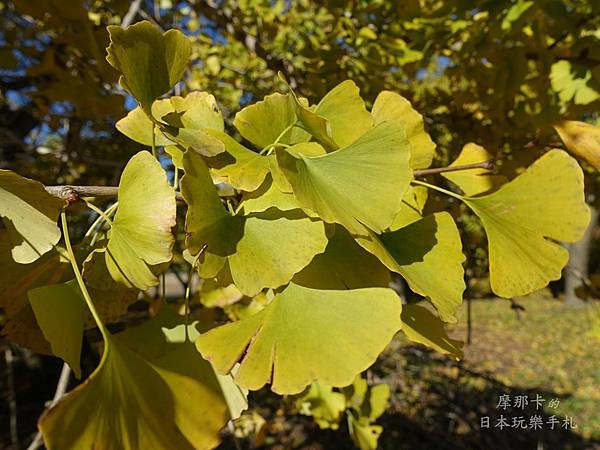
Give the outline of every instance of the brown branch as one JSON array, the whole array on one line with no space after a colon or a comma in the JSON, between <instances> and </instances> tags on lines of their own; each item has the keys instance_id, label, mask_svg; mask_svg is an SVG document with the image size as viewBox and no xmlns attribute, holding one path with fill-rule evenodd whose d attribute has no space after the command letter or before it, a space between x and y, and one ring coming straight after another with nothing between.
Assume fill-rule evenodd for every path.
<instances>
[{"instance_id":1,"label":"brown branch","mask_svg":"<svg viewBox=\"0 0 600 450\"><path fill-rule=\"evenodd\" d=\"M78 202L81 198L86 197L109 198L117 197L118 191L118 187L114 186L83 186L64 185L60 186L46 186L45 188L48 193L55 197L66 200L70 203ZM182 193L176 192L176 199L179 201L183 201Z\"/></svg>"},{"instance_id":2,"label":"brown branch","mask_svg":"<svg viewBox=\"0 0 600 450\"><path fill-rule=\"evenodd\" d=\"M74 203L85 197L108 198L113 198L117 197L118 191L118 186L85 186L63 185L47 186L45 188L48 193L55 197L66 200L70 203ZM414 177L421 177L433 174L456 171L467 170L479 168L488 169L492 169L493 165L492 161L486 161L484 162L428 169L414 170ZM180 192L176 192L176 197L177 201L184 201Z\"/></svg>"},{"instance_id":3,"label":"brown branch","mask_svg":"<svg viewBox=\"0 0 600 450\"><path fill-rule=\"evenodd\" d=\"M429 175L443 173L448 172L468 170L481 168L490 170L493 169L493 161L489 160L490 161L460 165L444 167L428 169L416 170L414 172L414 177L421 177Z\"/></svg>"}]
</instances>

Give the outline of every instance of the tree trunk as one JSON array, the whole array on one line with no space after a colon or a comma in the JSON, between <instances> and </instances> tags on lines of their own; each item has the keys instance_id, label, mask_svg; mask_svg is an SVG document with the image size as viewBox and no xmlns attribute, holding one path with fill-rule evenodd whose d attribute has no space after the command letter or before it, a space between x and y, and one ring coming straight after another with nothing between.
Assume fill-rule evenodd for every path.
<instances>
[{"instance_id":1,"label":"tree trunk","mask_svg":"<svg viewBox=\"0 0 600 450\"><path fill-rule=\"evenodd\" d=\"M582 239L572 244L567 247L570 253L570 259L567 265L564 273L565 287L565 304L572 306L582 306L585 302L576 295L576 289L583 285L583 279L587 278L590 253L592 242L593 232L598 221L599 211L596 207L590 206L591 212L591 218L590 223Z\"/></svg>"}]
</instances>

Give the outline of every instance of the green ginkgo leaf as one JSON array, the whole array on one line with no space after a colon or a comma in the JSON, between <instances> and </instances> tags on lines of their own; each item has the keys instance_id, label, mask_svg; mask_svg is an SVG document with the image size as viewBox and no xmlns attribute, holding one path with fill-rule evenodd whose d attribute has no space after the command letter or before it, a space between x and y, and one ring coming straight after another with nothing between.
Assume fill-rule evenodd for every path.
<instances>
[{"instance_id":1,"label":"green ginkgo leaf","mask_svg":"<svg viewBox=\"0 0 600 450\"><path fill-rule=\"evenodd\" d=\"M430 299L444 321L456 322L455 314L462 302L462 295L465 289L463 262L465 261L459 233L452 216L446 212L440 212L423 218L395 231L382 234L378 236L372 233L367 237L355 236L358 243L377 257L391 270L401 274L406 280L411 290Z\"/></svg>"},{"instance_id":2,"label":"green ginkgo leaf","mask_svg":"<svg viewBox=\"0 0 600 450\"><path fill-rule=\"evenodd\" d=\"M67 202L49 194L41 183L20 176L10 170L0 170L0 217L7 232L3 237L10 242L12 259L18 263L23 264L31 263L52 249L60 241L61 233L57 225L57 220L61 210L66 206Z\"/></svg>"},{"instance_id":3,"label":"green ginkgo leaf","mask_svg":"<svg viewBox=\"0 0 600 450\"><path fill-rule=\"evenodd\" d=\"M272 176L268 175L259 188L252 192L243 193L239 208L239 212L246 214L262 212L274 208L280 211L288 211L301 208L292 193L287 193L282 191L273 180Z\"/></svg>"},{"instance_id":4,"label":"green ginkgo leaf","mask_svg":"<svg viewBox=\"0 0 600 450\"><path fill-rule=\"evenodd\" d=\"M323 384L315 382L310 385L308 390L294 400L301 414L312 416L321 429L331 429L335 430L339 428L339 422L342 414L346 408L346 400L344 395L339 392L334 392L331 386L321 385Z\"/></svg>"},{"instance_id":5,"label":"green ginkgo leaf","mask_svg":"<svg viewBox=\"0 0 600 450\"><path fill-rule=\"evenodd\" d=\"M428 192L427 187L410 185L405 194L402 200L402 204L398 213L389 227L390 231L394 231L419 220L423 217L423 211L428 198Z\"/></svg>"},{"instance_id":6,"label":"green ginkgo leaf","mask_svg":"<svg viewBox=\"0 0 600 450\"><path fill-rule=\"evenodd\" d=\"M225 133L211 130L207 130L208 134L220 140L223 144L225 148L225 152L218 155L207 161L217 176L224 179L235 188L244 191L255 191L263 182L270 169L268 158L257 153L245 147L229 136Z\"/></svg>"},{"instance_id":7,"label":"green ginkgo leaf","mask_svg":"<svg viewBox=\"0 0 600 450\"><path fill-rule=\"evenodd\" d=\"M410 154L407 141L403 129L392 122L384 122L368 131L352 144L337 151L320 156L311 157L296 153L293 148L277 150L277 159L280 167L293 189L294 194L301 205L315 212L326 222L341 224L353 233L365 234L365 226L378 233L389 227L401 207L402 197L407 189L412 176L408 163Z\"/></svg>"},{"instance_id":8,"label":"green ginkgo leaf","mask_svg":"<svg viewBox=\"0 0 600 450\"><path fill-rule=\"evenodd\" d=\"M424 130L423 116L413 109L409 101L400 95L390 91L382 91L376 99L371 112L374 120L374 124L377 125L385 121L391 121L399 123L405 130L407 138L410 144L411 155L410 160L410 167L414 169L429 167L435 154L435 144Z\"/></svg>"},{"instance_id":9,"label":"green ginkgo leaf","mask_svg":"<svg viewBox=\"0 0 600 450\"><path fill-rule=\"evenodd\" d=\"M499 175L494 175L489 169L479 168L474 169L462 170L440 174L452 182L460 188L465 195L472 196L483 194L496 189L507 181L506 177ZM449 167L468 164L484 162L494 158L485 148L473 143L468 143L463 148L457 158Z\"/></svg>"},{"instance_id":10,"label":"green ginkgo leaf","mask_svg":"<svg viewBox=\"0 0 600 450\"><path fill-rule=\"evenodd\" d=\"M139 106L132 110L123 118L116 122L115 126L120 132L129 138L143 145L150 146L153 144L153 130L155 137L154 144L158 146L164 146L172 144L172 141L167 138L153 123L145 112ZM168 102L168 100L159 100L154 103L155 105L160 102Z\"/></svg>"},{"instance_id":11,"label":"green ginkgo leaf","mask_svg":"<svg viewBox=\"0 0 600 450\"><path fill-rule=\"evenodd\" d=\"M38 323L46 339L50 344L53 354L67 362L74 372L77 378L81 377L80 359L84 326L84 318L87 311L82 295L76 281L72 280L66 283L49 285L33 289L28 292L28 297Z\"/></svg>"},{"instance_id":12,"label":"green ginkgo leaf","mask_svg":"<svg viewBox=\"0 0 600 450\"><path fill-rule=\"evenodd\" d=\"M296 114L306 130L310 132L316 140L324 146L327 151L332 151L351 144L373 126L373 118L366 109L364 102L359 94L359 89L352 80L346 80L335 87L324 96L315 108L310 108L291 91L296 103Z\"/></svg>"},{"instance_id":13,"label":"green ginkgo leaf","mask_svg":"<svg viewBox=\"0 0 600 450\"><path fill-rule=\"evenodd\" d=\"M254 391L271 382L273 391L282 394L297 394L314 381L336 387L350 384L356 375L370 366L400 328L400 316L401 304L394 291L384 288L373 288L338 291L323 291L302 287L291 283L261 311L242 320L215 328L200 336L196 344L203 356L210 361L221 374L229 373L237 362L241 363L234 379L238 385Z\"/></svg>"},{"instance_id":14,"label":"green ginkgo leaf","mask_svg":"<svg viewBox=\"0 0 600 450\"><path fill-rule=\"evenodd\" d=\"M218 271L223 266L226 257L235 286L245 295L254 296L264 288L276 288L290 281L293 275L307 266L315 255L324 251L327 243L324 226L321 221L309 218L300 213L291 215L264 213L247 216L233 215L224 208L218 196L210 174L202 157L194 152L186 152L184 159L185 175L182 179L181 188L183 197L188 205L186 217L186 246L191 255L196 255L204 248L206 253L205 257L218 262Z\"/></svg>"},{"instance_id":15,"label":"green ginkgo leaf","mask_svg":"<svg viewBox=\"0 0 600 450\"><path fill-rule=\"evenodd\" d=\"M358 420L351 415L348 415L348 429L351 437L356 446L361 450L377 450L378 442L379 437L383 431L383 427L379 425L372 425L368 422L362 422Z\"/></svg>"},{"instance_id":16,"label":"green ginkgo leaf","mask_svg":"<svg viewBox=\"0 0 600 450\"><path fill-rule=\"evenodd\" d=\"M411 341L422 344L444 354L451 354L457 361L463 358L462 342L448 337L444 328L444 323L425 307L413 304L403 305L401 317L402 323L402 331Z\"/></svg>"},{"instance_id":17,"label":"green ginkgo leaf","mask_svg":"<svg viewBox=\"0 0 600 450\"><path fill-rule=\"evenodd\" d=\"M151 108L152 117L164 124L166 130L181 128L192 130L214 129L220 131L224 130L224 123L220 110L214 97L208 93L195 91L190 93L184 97L176 96L165 99L154 101ZM149 116L138 106L117 122L116 127L120 132L136 142L149 146L153 145L152 136L152 131L154 128L155 138L155 145L160 146L172 145L173 141L163 134L159 126L155 127ZM177 135L176 131L171 131L171 135Z\"/></svg>"},{"instance_id":18,"label":"green ginkgo leaf","mask_svg":"<svg viewBox=\"0 0 600 450\"><path fill-rule=\"evenodd\" d=\"M296 111L293 97L289 94L276 93L264 97L263 100L246 107L236 114L233 123L242 136L261 150L276 142L288 145L308 140L311 135L298 127L292 127L297 122Z\"/></svg>"},{"instance_id":19,"label":"green ginkgo leaf","mask_svg":"<svg viewBox=\"0 0 600 450\"><path fill-rule=\"evenodd\" d=\"M338 290L371 287L388 287L390 280L390 272L377 258L360 247L348 232L342 227L336 226L334 234L329 237L329 241L324 253L315 256L309 265L294 276L293 282L299 285L319 289L334 289Z\"/></svg>"},{"instance_id":20,"label":"green ginkgo leaf","mask_svg":"<svg viewBox=\"0 0 600 450\"><path fill-rule=\"evenodd\" d=\"M171 249L174 239L171 229L175 224L176 207L175 194L168 182L165 173L156 159L149 152L143 151L131 157L122 174L118 194L119 206L109 232L109 240L106 252L106 265L113 279L129 287L134 286L142 290L158 284L158 280L148 266L168 262L172 258Z\"/></svg>"},{"instance_id":21,"label":"green ginkgo leaf","mask_svg":"<svg viewBox=\"0 0 600 450\"><path fill-rule=\"evenodd\" d=\"M492 290L499 296L509 298L526 294L545 286L551 281L561 278L561 271L568 261L568 251L552 240L574 242L582 237L590 220L590 213L585 201L583 187L583 172L575 160L562 150L551 150L538 159L523 173L493 193L485 196L461 199L480 217L487 234L489 251L490 278Z\"/></svg>"},{"instance_id":22,"label":"green ginkgo leaf","mask_svg":"<svg viewBox=\"0 0 600 450\"><path fill-rule=\"evenodd\" d=\"M179 344L175 349L152 361L148 361L121 343L114 337L106 335L104 352L99 366L86 381L44 413L39 422L46 448L50 450L79 449L127 450L144 449L169 450L174 448L186 450L201 450L215 448L219 442L218 432L230 418L219 384L209 364L203 362L192 343Z\"/></svg>"},{"instance_id":23,"label":"green ginkgo leaf","mask_svg":"<svg viewBox=\"0 0 600 450\"><path fill-rule=\"evenodd\" d=\"M167 93L182 77L191 56L191 41L180 31L172 29L163 34L158 27L147 21L143 21L129 26L124 29L118 26L111 26L107 27L110 37L110 45L107 49L107 61L121 73L120 84L134 96L146 114L151 115L151 110L154 100Z\"/></svg>"}]
</instances>

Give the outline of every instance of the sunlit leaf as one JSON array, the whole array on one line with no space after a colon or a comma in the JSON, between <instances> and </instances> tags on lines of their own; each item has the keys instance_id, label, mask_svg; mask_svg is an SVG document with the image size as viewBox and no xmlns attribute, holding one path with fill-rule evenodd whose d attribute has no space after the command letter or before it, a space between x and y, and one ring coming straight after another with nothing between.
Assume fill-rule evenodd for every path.
<instances>
[{"instance_id":1,"label":"sunlit leaf","mask_svg":"<svg viewBox=\"0 0 600 450\"><path fill-rule=\"evenodd\" d=\"M278 163L292 187L297 200L302 206L315 212L326 222L341 224L350 231L364 234L365 226L379 233L389 227L400 208L403 194L407 189L412 175L408 165L409 149L403 130L392 122L385 122L367 132L351 145L322 156L311 157L295 154L292 149L277 151Z\"/></svg>"},{"instance_id":2,"label":"sunlit leaf","mask_svg":"<svg viewBox=\"0 0 600 450\"><path fill-rule=\"evenodd\" d=\"M410 167L414 169L429 167L435 154L435 150L436 146L424 129L423 117L417 111L413 109L409 101L400 95L390 91L383 91L377 96L371 112L376 126L381 123L387 121L398 122L404 129L410 145Z\"/></svg>"},{"instance_id":3,"label":"sunlit leaf","mask_svg":"<svg viewBox=\"0 0 600 450\"><path fill-rule=\"evenodd\" d=\"M49 194L41 183L20 176L10 170L0 170L0 217L7 231L3 238L10 242L12 258L17 262L23 264L31 263L52 249L60 241L61 233L57 225L58 214L68 203Z\"/></svg>"},{"instance_id":4,"label":"sunlit leaf","mask_svg":"<svg viewBox=\"0 0 600 450\"><path fill-rule=\"evenodd\" d=\"M573 64L569 61L565 60L559 60L552 65L551 69L550 78L553 90L557 92L558 96L562 103L573 102L578 105L586 105L600 99L600 87L594 84L591 70L586 67Z\"/></svg>"},{"instance_id":5,"label":"sunlit leaf","mask_svg":"<svg viewBox=\"0 0 600 450\"><path fill-rule=\"evenodd\" d=\"M403 305L401 317L402 321L402 330L407 337L412 341L422 344L444 354L450 354L457 360L462 359L463 355L462 347L463 343L457 340L451 339L446 333L443 322L426 308L422 306L409 304Z\"/></svg>"},{"instance_id":6,"label":"sunlit leaf","mask_svg":"<svg viewBox=\"0 0 600 450\"><path fill-rule=\"evenodd\" d=\"M463 263L465 259L458 230L450 214L442 211L426 217L393 232L388 232L378 236L372 233L367 237L355 236L359 244L379 258L389 269L401 274L406 280L411 290L429 298L436 308L444 321L456 322L455 315L462 301L462 295L465 289Z\"/></svg>"},{"instance_id":7,"label":"sunlit leaf","mask_svg":"<svg viewBox=\"0 0 600 450\"><path fill-rule=\"evenodd\" d=\"M263 212L273 208L282 211L288 211L301 208L297 202L293 194L284 192L274 182L272 177L268 175L259 188L252 192L244 193L240 205L240 211L244 214Z\"/></svg>"},{"instance_id":8,"label":"sunlit leaf","mask_svg":"<svg viewBox=\"0 0 600 450\"><path fill-rule=\"evenodd\" d=\"M84 320L86 308L82 295L76 281L72 280L66 283L49 285L33 289L28 292L28 297L38 323L46 339L50 344L53 354L61 358L68 363L77 377L81 377L80 359L84 326Z\"/></svg>"},{"instance_id":9,"label":"sunlit leaf","mask_svg":"<svg viewBox=\"0 0 600 450\"><path fill-rule=\"evenodd\" d=\"M220 373L228 373L236 363L241 362L234 379L241 386L255 391L271 381L273 391L282 394L293 394L301 392L307 385L314 381L333 386L345 386L352 382L356 374L364 370L372 364L400 327L400 301L394 292L388 289L378 288L338 291L323 291L301 287L292 283L263 309L254 315L242 320L215 328L200 336L196 344L202 355L210 361Z\"/></svg>"},{"instance_id":10,"label":"sunlit leaf","mask_svg":"<svg viewBox=\"0 0 600 450\"><path fill-rule=\"evenodd\" d=\"M51 450L100 448L104 450L113 450L150 448L159 450L182 449L197 450L215 448L219 442L218 430L229 420L229 414L217 380L209 365L203 361L191 343L180 344L176 349L150 362L128 348L113 337L108 336L100 365L89 378L60 401L44 413L39 424L46 448Z\"/></svg>"},{"instance_id":11,"label":"sunlit leaf","mask_svg":"<svg viewBox=\"0 0 600 450\"><path fill-rule=\"evenodd\" d=\"M283 144L289 144L301 142L309 139L310 135L305 131L297 127L290 128L297 120L293 97L289 94L276 93L266 96L262 100L246 107L236 114L233 123L243 137L261 149L273 144L279 138L279 142Z\"/></svg>"},{"instance_id":12,"label":"sunlit leaf","mask_svg":"<svg viewBox=\"0 0 600 450\"><path fill-rule=\"evenodd\" d=\"M464 198L465 203L480 217L488 238L491 289L498 295L507 298L526 294L545 286L551 281L560 278L562 269L568 261L568 251L552 240L574 242L581 238L590 220L590 212L585 202L583 190L583 173L576 161L562 150L551 150L538 159L522 174L493 193L482 197Z\"/></svg>"},{"instance_id":13,"label":"sunlit leaf","mask_svg":"<svg viewBox=\"0 0 600 450\"><path fill-rule=\"evenodd\" d=\"M346 407L346 400L344 395L338 392L334 392L332 386L326 386L314 381L307 391L294 400L301 414L312 416L321 429L338 429L341 416Z\"/></svg>"},{"instance_id":14,"label":"sunlit leaf","mask_svg":"<svg viewBox=\"0 0 600 450\"><path fill-rule=\"evenodd\" d=\"M129 287L134 286L142 290L158 284L158 280L148 266L168 262L171 258L171 250L174 240L171 229L175 224L176 203L174 191L168 183L165 173L156 159L148 152L142 151L132 157L122 173L118 194L119 206L109 233L109 241L106 252L106 264L113 279Z\"/></svg>"},{"instance_id":15,"label":"sunlit leaf","mask_svg":"<svg viewBox=\"0 0 600 450\"><path fill-rule=\"evenodd\" d=\"M362 423L354 418L352 415L348 415L348 426L350 435L356 446L361 450L376 450L379 437L383 431L382 427L378 425L372 425L368 423Z\"/></svg>"},{"instance_id":16,"label":"sunlit leaf","mask_svg":"<svg viewBox=\"0 0 600 450\"><path fill-rule=\"evenodd\" d=\"M321 221L311 219L301 214L289 215L267 213L249 216L233 215L224 208L218 196L207 168L202 158L194 152L187 152L184 157L185 174L181 184L182 194L188 205L186 220L186 246L191 255L196 255L206 246L206 254L227 258L232 277L236 286L244 295L253 296L266 287L275 288L287 283L293 275L303 269L315 255L323 251L327 243L324 226Z\"/></svg>"},{"instance_id":17,"label":"sunlit leaf","mask_svg":"<svg viewBox=\"0 0 600 450\"><path fill-rule=\"evenodd\" d=\"M158 127L154 127L153 123L145 112L139 107L137 107L132 110L123 118L118 121L115 125L120 132L131 139L143 145L151 146L153 142L152 137L153 129L155 136L155 145L160 146L168 145L173 143L166 137L165 137ZM160 102L168 102L168 100L160 100L154 103Z\"/></svg>"},{"instance_id":18,"label":"sunlit leaf","mask_svg":"<svg viewBox=\"0 0 600 450\"><path fill-rule=\"evenodd\" d=\"M110 45L107 49L107 61L121 73L120 84L133 95L147 114L151 114L152 102L168 92L182 77L191 55L191 44L188 38L178 30L169 30L163 34L158 27L147 21L143 21L129 26L124 29L118 26L109 26L108 31L110 35Z\"/></svg>"},{"instance_id":19,"label":"sunlit leaf","mask_svg":"<svg viewBox=\"0 0 600 450\"><path fill-rule=\"evenodd\" d=\"M506 177L498 175L494 175L489 169L478 168L476 169L462 170L442 173L442 176L451 181L461 189L465 195L473 196L485 193L496 189L507 181ZM449 167L484 162L493 159L492 155L484 148L474 143L469 143L464 146L456 160Z\"/></svg>"},{"instance_id":20,"label":"sunlit leaf","mask_svg":"<svg viewBox=\"0 0 600 450\"><path fill-rule=\"evenodd\" d=\"M423 216L423 210L428 198L428 189L422 186L416 186L410 185L403 198L400 209L389 228L392 232L421 219Z\"/></svg>"},{"instance_id":21,"label":"sunlit leaf","mask_svg":"<svg viewBox=\"0 0 600 450\"><path fill-rule=\"evenodd\" d=\"M324 96L315 108L310 108L296 97L292 90L293 96L296 102L296 114L306 130L310 132L318 142L322 144L329 152L351 144L373 126L373 120L365 107L364 103L359 94L359 89L353 81L346 80L335 87Z\"/></svg>"},{"instance_id":22,"label":"sunlit leaf","mask_svg":"<svg viewBox=\"0 0 600 450\"><path fill-rule=\"evenodd\" d=\"M586 161L600 171L600 127L587 123L575 121L562 121L555 124L554 126L568 150L573 155Z\"/></svg>"},{"instance_id":23,"label":"sunlit leaf","mask_svg":"<svg viewBox=\"0 0 600 450\"><path fill-rule=\"evenodd\" d=\"M220 140L225 145L225 152L210 159L208 163L214 170L216 175L223 178L230 184L237 189L245 191L254 191L262 184L269 170L269 162L266 156L261 155L245 147L223 132L211 131L207 131L210 135Z\"/></svg>"}]
</instances>

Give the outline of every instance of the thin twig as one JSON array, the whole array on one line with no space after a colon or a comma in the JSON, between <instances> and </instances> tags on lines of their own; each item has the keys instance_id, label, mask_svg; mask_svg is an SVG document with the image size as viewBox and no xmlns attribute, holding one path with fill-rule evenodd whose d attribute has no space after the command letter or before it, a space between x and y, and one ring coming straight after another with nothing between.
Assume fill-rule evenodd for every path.
<instances>
[{"instance_id":1,"label":"thin twig","mask_svg":"<svg viewBox=\"0 0 600 450\"><path fill-rule=\"evenodd\" d=\"M421 177L429 175L443 173L448 172L468 170L475 169L486 169L490 170L493 169L493 161L489 160L483 162L452 166L436 168L429 169L415 170L413 175L416 177Z\"/></svg>"},{"instance_id":2,"label":"thin twig","mask_svg":"<svg viewBox=\"0 0 600 450\"><path fill-rule=\"evenodd\" d=\"M61 372L54 396L50 404L46 406L49 408L56 404L65 394L67 390L70 378L71 370L67 363L64 363ZM38 448L42 445L43 441L41 432L38 431L36 435L31 443L27 448L27 450L34 450Z\"/></svg>"},{"instance_id":3,"label":"thin twig","mask_svg":"<svg viewBox=\"0 0 600 450\"><path fill-rule=\"evenodd\" d=\"M142 1L140 0L134 0L131 4L129 9L125 16L123 18L120 26L124 28L130 25L137 14L140 8Z\"/></svg>"}]
</instances>

